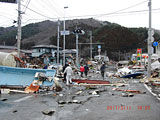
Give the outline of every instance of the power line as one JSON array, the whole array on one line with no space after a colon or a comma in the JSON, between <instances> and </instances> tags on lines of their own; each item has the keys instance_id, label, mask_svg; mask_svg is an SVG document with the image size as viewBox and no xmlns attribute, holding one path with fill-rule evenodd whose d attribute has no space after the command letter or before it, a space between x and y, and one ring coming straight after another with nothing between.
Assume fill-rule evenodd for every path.
<instances>
[{"instance_id":1,"label":"power line","mask_svg":"<svg viewBox=\"0 0 160 120\"><path fill-rule=\"evenodd\" d=\"M28 7L28 9L35 13L40 15L46 18L50 19L54 19L56 18L52 18L42 14ZM23 6L26 6L22 4L20 4Z\"/></svg>"},{"instance_id":2,"label":"power line","mask_svg":"<svg viewBox=\"0 0 160 120\"><path fill-rule=\"evenodd\" d=\"M141 10L137 11L134 11L122 12L111 14L106 13L108 14L103 14L89 15L75 16L65 17L69 19L70 17L70 19L73 18L80 17L78 18L86 17L90 17L94 18L94 16L98 16L101 15L109 17L116 16L125 16L122 14L133 15L134 13L134 16L136 12L137 13L146 14L143 12L148 12L148 10ZM29 19L24 23L26 23L32 20L45 20L43 19ZM160 10L160 8L156 8L158 9L154 9L151 11L155 11ZM51 20L57 20L57 18L48 18ZM152 12L154 13L156 12ZM59 19L61 19L60 17Z\"/></svg>"},{"instance_id":3,"label":"power line","mask_svg":"<svg viewBox=\"0 0 160 120\"><path fill-rule=\"evenodd\" d=\"M61 14L62 17L64 14L64 9L61 8L55 1L56 0L50 0L52 5L52 7L53 5L55 9L56 7L56 12L58 12ZM59 12L59 11L60 11L61 12Z\"/></svg>"},{"instance_id":4,"label":"power line","mask_svg":"<svg viewBox=\"0 0 160 120\"><path fill-rule=\"evenodd\" d=\"M118 12L126 10L134 7L144 3L148 1L148 0L142 2L131 6L117 11L105 14L93 15L90 16L97 16L94 18L100 17L106 15L118 13ZM58 19L56 18L52 18L42 14L30 8L27 8L30 10L44 17L51 19ZM26 6L24 5L22 4L22 6ZM80 15L79 17L81 17ZM83 17L83 16L82 15L82 17ZM66 16L66 18L67 18L67 17Z\"/></svg>"},{"instance_id":5,"label":"power line","mask_svg":"<svg viewBox=\"0 0 160 120\"><path fill-rule=\"evenodd\" d=\"M119 12L124 11L131 8L138 6L147 2L149 1L147 0L136 4L123 9L121 9L107 14L114 14ZM101 16L102 15L98 16L95 18L99 17L103 17Z\"/></svg>"},{"instance_id":6,"label":"power line","mask_svg":"<svg viewBox=\"0 0 160 120\"><path fill-rule=\"evenodd\" d=\"M8 17L1 14L0 15L1 16L5 18L7 18L11 20L15 20L13 19Z\"/></svg>"},{"instance_id":7,"label":"power line","mask_svg":"<svg viewBox=\"0 0 160 120\"><path fill-rule=\"evenodd\" d=\"M103 14L88 15L74 16L65 17L69 19L70 17L70 19L73 18L80 17L78 18L86 17L90 17L95 18L99 17L108 16L108 18L110 14L111 15L114 16L112 15L118 16L116 15L120 16L121 15L122 17L122 14L132 14L132 15L136 13L143 13L148 11L149 10L144 10L134 11L124 12L120 12L126 10L139 5L144 3L148 1L149 0L145 1L144 1L135 5L122 9L114 12ZM59 18L55 18L49 17L43 14L32 9L28 7L28 9L35 13L40 15L50 20L56 20ZM153 9L153 11L160 10L160 8L156 9ZM32 19L28 19L27 21L34 20ZM61 16L59 19L63 19ZM24 6L26 5L21 5Z\"/></svg>"},{"instance_id":8,"label":"power line","mask_svg":"<svg viewBox=\"0 0 160 120\"><path fill-rule=\"evenodd\" d=\"M28 7L31 0L27 0L26 5L24 8L24 13L25 13Z\"/></svg>"},{"instance_id":9,"label":"power line","mask_svg":"<svg viewBox=\"0 0 160 120\"><path fill-rule=\"evenodd\" d=\"M48 1L44 3L52 12L53 13L57 15L57 17L61 17L63 15L58 9L57 11L57 7L53 4L52 5L53 2L48 0ZM53 9L54 7L54 11Z\"/></svg>"},{"instance_id":10,"label":"power line","mask_svg":"<svg viewBox=\"0 0 160 120\"><path fill-rule=\"evenodd\" d=\"M55 11L54 13L51 9L50 10L48 6L46 6L45 2L46 4L46 0L44 3L40 0L39 0L39 4L43 7L41 8L45 8L43 9L50 11L47 13L52 13L57 17L58 17L56 13L55 15Z\"/></svg>"},{"instance_id":11,"label":"power line","mask_svg":"<svg viewBox=\"0 0 160 120\"><path fill-rule=\"evenodd\" d=\"M104 16L105 16L109 15L107 16L112 15L116 15L125 14L130 13L128 14L137 13L144 12L148 12L148 10L141 10L137 11L131 11L125 12L121 12L117 13L119 12L115 13L112 13L100 14L87 15L75 16L70 16L65 18L70 18L83 17L89 17L96 18L96 16L101 16L99 15ZM152 11L160 10L160 8L156 8L158 9L152 9Z\"/></svg>"}]
</instances>

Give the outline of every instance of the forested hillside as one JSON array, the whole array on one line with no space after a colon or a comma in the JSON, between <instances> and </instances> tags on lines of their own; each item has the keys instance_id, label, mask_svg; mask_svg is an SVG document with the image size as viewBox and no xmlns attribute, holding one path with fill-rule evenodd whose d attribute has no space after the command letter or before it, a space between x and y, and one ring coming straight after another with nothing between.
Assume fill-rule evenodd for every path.
<instances>
[{"instance_id":1,"label":"forested hillside","mask_svg":"<svg viewBox=\"0 0 160 120\"><path fill-rule=\"evenodd\" d=\"M79 35L79 43L89 43L90 41L90 34L92 30L92 42L95 43L101 43L102 47L102 53L107 53L109 57L113 59L117 59L118 52L119 53L135 53L136 49L138 48L142 48L144 53L145 52L147 51L147 44L148 32L147 28L127 28L117 24L108 22L109 21L98 21L94 19L77 19L73 20L67 20L66 23L66 30L68 30L72 33L73 30L77 28L85 31L85 35ZM49 21L43 21L43 22L26 25L27 26L22 27L22 43L21 49L30 49L35 45L45 44L45 45L49 44L53 44L56 45L57 43L57 22ZM11 27L5 28L1 27L0 30L0 42L1 46L5 41L5 45L16 45L17 39L16 41L17 28L15 27ZM66 36L66 48L69 49L75 49L76 43L74 34L69 34L71 35ZM81 44L80 46L79 44L80 53L82 57L89 56L89 51L90 45ZM155 41L159 41L160 39L160 32L156 30L154 35ZM94 44L93 47L93 53L94 55L98 54L97 51L97 45L99 44ZM61 36L60 39L60 45L62 48L63 44L63 36ZM61 21L60 27L60 31L64 30L63 29L63 21Z\"/></svg>"}]
</instances>

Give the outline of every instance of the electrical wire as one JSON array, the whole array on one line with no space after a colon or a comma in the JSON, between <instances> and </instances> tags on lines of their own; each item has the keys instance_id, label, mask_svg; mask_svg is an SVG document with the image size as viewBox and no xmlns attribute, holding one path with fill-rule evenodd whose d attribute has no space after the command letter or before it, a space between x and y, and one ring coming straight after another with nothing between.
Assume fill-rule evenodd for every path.
<instances>
[{"instance_id":1,"label":"electrical wire","mask_svg":"<svg viewBox=\"0 0 160 120\"><path fill-rule=\"evenodd\" d=\"M43 2L40 0L39 3L44 9L45 7L45 10L50 11L47 13L50 13L56 16L57 17L59 17L59 14L53 11L53 9L49 7L51 5L46 4L49 2L47 1L48 2Z\"/></svg>"},{"instance_id":2,"label":"electrical wire","mask_svg":"<svg viewBox=\"0 0 160 120\"><path fill-rule=\"evenodd\" d=\"M149 0L145 0L147 1L144 1L140 3L136 4L126 8L119 10L109 13L103 14L85 15L77 16L71 16L65 17L66 19L79 18L84 18L86 17L91 18L95 18L107 16L107 17L118 16L131 15L136 14L134 15L141 13L141 14L145 14L145 13L149 11L147 10L131 11L121 12L137 6L143 4L147 2ZM37 20L43 20L45 19L48 20L46 19L51 20L56 20L60 19L60 20L64 18L62 17L50 17L44 13L44 15L38 8L38 13L37 11L30 8L28 6L30 2L30 0L28 0L26 3L26 5L20 4L24 7L25 13L27 9L39 15L44 17L44 19L36 19L31 16L30 16L27 14L26 13L24 14L26 22L23 23L28 23L30 21L35 20L39 21ZM46 3L48 4L42 5L42 0L40 4L40 5L44 7L45 9L46 7L46 6L50 6L51 7L51 4L54 3L50 1L48 2ZM154 10L154 12L158 10L160 10L160 8L156 8L158 9L152 9L153 12ZM6 16L3 16L4 17L12 20L14 20ZM49 9L49 7L47 9L47 11L49 11L52 9ZM27 19L29 18L32 17L32 19ZM57 15L60 15L58 12ZM49 3L50 5L48 5ZM25 17L29 17L27 18ZM57 8L56 9L57 11Z\"/></svg>"},{"instance_id":3,"label":"electrical wire","mask_svg":"<svg viewBox=\"0 0 160 120\"><path fill-rule=\"evenodd\" d=\"M0 14L1 17L9 19L14 21L15 20L4 15Z\"/></svg>"},{"instance_id":4,"label":"electrical wire","mask_svg":"<svg viewBox=\"0 0 160 120\"><path fill-rule=\"evenodd\" d=\"M127 10L134 7L138 6L147 2L149 1L147 0L136 4L123 9L118 10L107 14L106 15L112 14L116 14L116 13ZM96 18L101 17L104 15L99 15L101 16L97 16Z\"/></svg>"},{"instance_id":5,"label":"electrical wire","mask_svg":"<svg viewBox=\"0 0 160 120\"><path fill-rule=\"evenodd\" d=\"M128 14L141 13L148 12L148 10L138 10L140 11L135 11L121 12L113 13L99 14L88 15L76 16L69 16L65 18L69 19L72 18L76 18L89 17L96 18L98 16L105 16L116 15L114 16L124 14ZM160 10L160 8L156 8L158 9L152 9L152 11Z\"/></svg>"},{"instance_id":6,"label":"electrical wire","mask_svg":"<svg viewBox=\"0 0 160 120\"><path fill-rule=\"evenodd\" d=\"M135 11L121 12L114 13L110 14L112 13L108 14L110 13L102 14L89 15L75 16L70 16L66 17L67 19L80 18L93 18L100 15L109 17L118 16L134 15L137 15L137 13L140 14L138 13L143 14L147 14L145 13L149 11L147 10L138 10L140 11L136 10L138 11ZM45 20L43 19L29 19L24 23L26 23L32 20ZM153 13L156 13L154 12L160 10L160 8L156 8L158 9L152 9ZM50 20L59 20L57 19L59 18L52 18L46 17ZM64 17L60 18L59 19L63 19L63 18Z\"/></svg>"},{"instance_id":7,"label":"electrical wire","mask_svg":"<svg viewBox=\"0 0 160 120\"><path fill-rule=\"evenodd\" d=\"M144 3L148 1L148 0L141 2L137 4L131 6L120 10L117 10L117 11L105 14L89 15L81 16L65 17L68 18L81 17L93 16L91 17L96 16L94 18L100 17L113 14L117 14L122 11L135 7ZM27 9L32 10L30 11L34 12L40 15L49 19L58 19L56 18L49 17L38 12L30 8ZM22 6L26 6L24 5L22 4ZM61 18L60 17L60 19L61 19Z\"/></svg>"},{"instance_id":8,"label":"electrical wire","mask_svg":"<svg viewBox=\"0 0 160 120\"><path fill-rule=\"evenodd\" d=\"M28 7L29 10L39 15L49 19L54 19L56 18L52 18L42 14ZM23 6L26 6L22 4L20 4Z\"/></svg>"},{"instance_id":9,"label":"electrical wire","mask_svg":"<svg viewBox=\"0 0 160 120\"><path fill-rule=\"evenodd\" d=\"M53 10L61 16L65 15L64 14L64 9L61 9L57 3L53 0L48 0L48 2L47 2L51 7L52 9L54 6L55 9ZM52 6L53 6L53 7L52 8Z\"/></svg>"},{"instance_id":10,"label":"electrical wire","mask_svg":"<svg viewBox=\"0 0 160 120\"><path fill-rule=\"evenodd\" d=\"M24 11L23 11L25 14L28 7L31 0L29 0L26 2L26 6L24 7Z\"/></svg>"}]
</instances>

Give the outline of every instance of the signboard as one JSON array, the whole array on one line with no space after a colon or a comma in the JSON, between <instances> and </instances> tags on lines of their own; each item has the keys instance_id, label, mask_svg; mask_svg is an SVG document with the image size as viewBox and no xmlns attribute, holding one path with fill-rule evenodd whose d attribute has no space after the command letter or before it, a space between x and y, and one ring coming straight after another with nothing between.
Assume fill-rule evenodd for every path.
<instances>
[{"instance_id":1,"label":"signboard","mask_svg":"<svg viewBox=\"0 0 160 120\"><path fill-rule=\"evenodd\" d=\"M60 31L61 35L69 35L70 33L70 31L61 31L61 33Z\"/></svg>"},{"instance_id":2,"label":"signboard","mask_svg":"<svg viewBox=\"0 0 160 120\"><path fill-rule=\"evenodd\" d=\"M17 3L17 0L0 0L0 2L13 3Z\"/></svg>"}]
</instances>

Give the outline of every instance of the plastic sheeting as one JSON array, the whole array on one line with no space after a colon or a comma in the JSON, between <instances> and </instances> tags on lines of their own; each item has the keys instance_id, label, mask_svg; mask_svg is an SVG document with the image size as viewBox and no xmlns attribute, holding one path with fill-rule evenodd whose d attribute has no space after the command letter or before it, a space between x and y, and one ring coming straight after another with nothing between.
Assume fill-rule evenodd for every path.
<instances>
[{"instance_id":1,"label":"plastic sheeting","mask_svg":"<svg viewBox=\"0 0 160 120\"><path fill-rule=\"evenodd\" d=\"M156 69L160 70L160 62L156 61L152 63L151 66L151 70L156 70Z\"/></svg>"},{"instance_id":2,"label":"plastic sheeting","mask_svg":"<svg viewBox=\"0 0 160 120\"><path fill-rule=\"evenodd\" d=\"M16 66L16 62L13 55L10 53L8 53L0 52L0 65L12 67L15 67Z\"/></svg>"}]
</instances>

